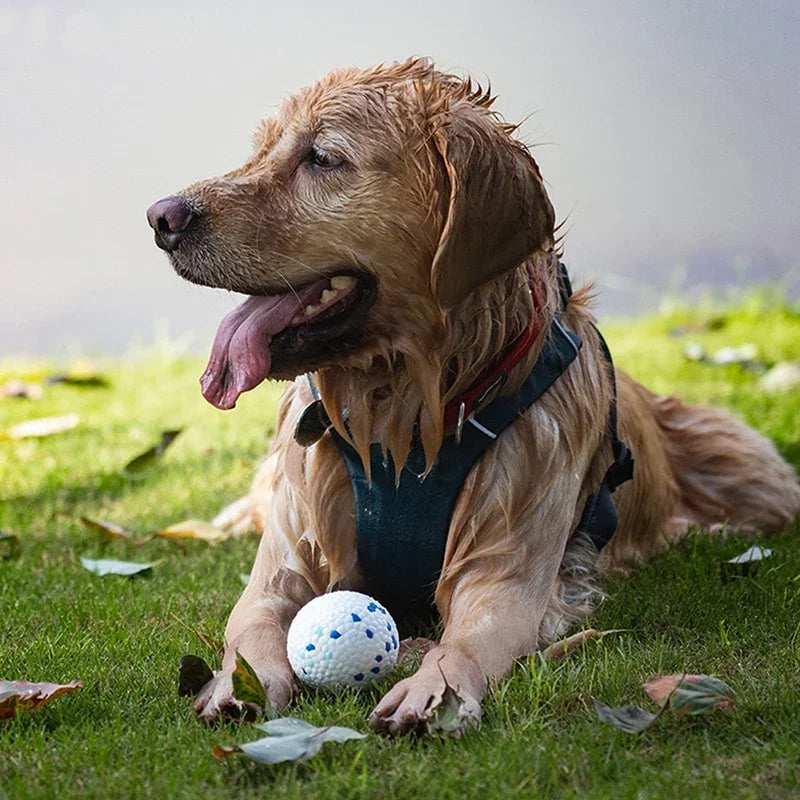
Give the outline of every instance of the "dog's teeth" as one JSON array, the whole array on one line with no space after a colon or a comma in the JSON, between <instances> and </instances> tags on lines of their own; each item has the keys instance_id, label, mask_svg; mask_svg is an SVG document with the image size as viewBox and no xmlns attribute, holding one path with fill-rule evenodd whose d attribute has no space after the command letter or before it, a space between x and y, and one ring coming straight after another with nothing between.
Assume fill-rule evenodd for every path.
<instances>
[{"instance_id":1,"label":"dog's teeth","mask_svg":"<svg viewBox=\"0 0 800 800\"><path fill-rule=\"evenodd\" d=\"M319 305L307 305L304 310L306 316L311 316L319 310Z\"/></svg>"},{"instance_id":2,"label":"dog's teeth","mask_svg":"<svg viewBox=\"0 0 800 800\"><path fill-rule=\"evenodd\" d=\"M327 289L322 292L320 300L321 304L325 304L337 296L338 292L334 290L329 290Z\"/></svg>"},{"instance_id":3,"label":"dog's teeth","mask_svg":"<svg viewBox=\"0 0 800 800\"><path fill-rule=\"evenodd\" d=\"M334 276L330 281L332 289L339 290L348 289L355 285L357 279L352 276L346 275Z\"/></svg>"}]
</instances>

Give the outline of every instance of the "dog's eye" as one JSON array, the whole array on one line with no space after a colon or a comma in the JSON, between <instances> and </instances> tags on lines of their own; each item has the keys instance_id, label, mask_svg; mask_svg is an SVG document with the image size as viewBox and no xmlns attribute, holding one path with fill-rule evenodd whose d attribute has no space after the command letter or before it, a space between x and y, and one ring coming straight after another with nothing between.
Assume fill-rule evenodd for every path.
<instances>
[{"instance_id":1,"label":"dog's eye","mask_svg":"<svg viewBox=\"0 0 800 800\"><path fill-rule=\"evenodd\" d=\"M306 160L309 166L315 169L324 171L331 170L341 167L346 163L342 157L315 144L310 147Z\"/></svg>"}]
</instances>

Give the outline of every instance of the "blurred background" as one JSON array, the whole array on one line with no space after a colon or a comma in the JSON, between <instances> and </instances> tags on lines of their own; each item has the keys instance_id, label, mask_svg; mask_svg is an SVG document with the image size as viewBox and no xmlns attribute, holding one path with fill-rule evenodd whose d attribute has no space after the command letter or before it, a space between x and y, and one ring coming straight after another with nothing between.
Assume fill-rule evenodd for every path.
<instances>
[{"instance_id":1,"label":"blurred background","mask_svg":"<svg viewBox=\"0 0 800 800\"><path fill-rule=\"evenodd\" d=\"M380 3L342 2L140 2L135 4L0 0L0 354L121 353L165 335L183 338L190 349L205 353L221 316L238 301L234 295L182 283L154 244L143 213L151 202L195 180L228 170L245 160L256 121L273 110L285 94L322 76L332 67L403 59L413 54L434 56L440 67L491 81L500 109L509 120L527 119L521 131L542 168L560 220L566 219L566 260L577 278L599 283L601 315L637 313L658 307L665 297L736 293L749 283L779 283L796 296L800 271L800 4L797 0L642 3L514 0Z\"/></svg>"}]
</instances>

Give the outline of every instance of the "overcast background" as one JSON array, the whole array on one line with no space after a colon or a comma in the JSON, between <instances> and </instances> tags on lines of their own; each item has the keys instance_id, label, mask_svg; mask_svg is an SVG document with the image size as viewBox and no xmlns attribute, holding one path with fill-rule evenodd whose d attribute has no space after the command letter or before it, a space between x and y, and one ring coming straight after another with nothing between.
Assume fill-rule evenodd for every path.
<instances>
[{"instance_id":1,"label":"overcast background","mask_svg":"<svg viewBox=\"0 0 800 800\"><path fill-rule=\"evenodd\" d=\"M560 219L567 218L566 258L576 276L597 279L603 290L602 311L631 313L656 306L670 286L695 295L707 287L778 278L797 286L800 244L800 4L795 0L758 2L503 2L353 2L149 2L130 3L0 2L0 353L123 352L130 344L151 342L164 322L172 336L188 336L194 349L205 350L219 320L238 298L180 282L154 245L143 214L149 203L192 181L235 167L249 153L251 129L290 91L313 81L335 66L402 59L412 54L433 55L441 67L490 78L502 112L514 122L531 114L523 129L545 176Z\"/></svg>"}]
</instances>

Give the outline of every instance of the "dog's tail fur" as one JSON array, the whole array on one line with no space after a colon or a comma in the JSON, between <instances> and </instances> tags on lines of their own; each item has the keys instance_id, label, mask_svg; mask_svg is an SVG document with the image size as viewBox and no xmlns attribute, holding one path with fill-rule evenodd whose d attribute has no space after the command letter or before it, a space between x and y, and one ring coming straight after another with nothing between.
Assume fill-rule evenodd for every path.
<instances>
[{"instance_id":1,"label":"dog's tail fur","mask_svg":"<svg viewBox=\"0 0 800 800\"><path fill-rule=\"evenodd\" d=\"M709 528L726 523L735 530L777 532L788 527L800 512L800 485L793 469L783 459L772 442L723 410L707 406L683 404L678 398L650 395L650 405L663 437L665 453L679 491L680 499L673 518L673 528L696 525Z\"/></svg>"}]
</instances>

